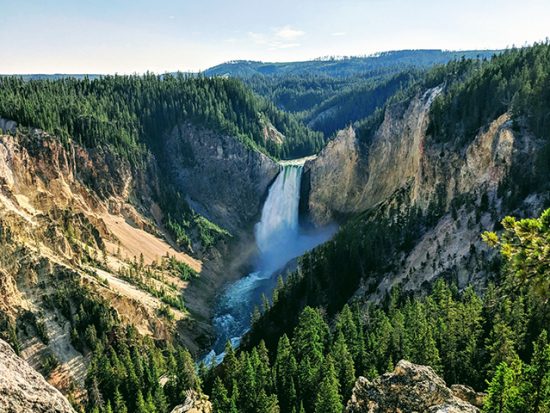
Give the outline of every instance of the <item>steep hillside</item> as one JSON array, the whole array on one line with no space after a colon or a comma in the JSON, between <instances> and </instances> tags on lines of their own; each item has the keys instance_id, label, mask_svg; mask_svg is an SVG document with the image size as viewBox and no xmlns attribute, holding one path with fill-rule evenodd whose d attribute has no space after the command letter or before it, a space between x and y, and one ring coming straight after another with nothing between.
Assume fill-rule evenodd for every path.
<instances>
[{"instance_id":1,"label":"steep hillside","mask_svg":"<svg viewBox=\"0 0 550 413\"><path fill-rule=\"evenodd\" d=\"M91 403L97 389L115 389L110 382L93 383L95 359L105 357L104 348L112 347L111 356L122 357L125 347L112 337L124 337L141 352L150 345L145 336L181 355L184 347L196 354L212 340L210 320L215 296L223 284L239 275L238 266L247 261L242 251L251 250L249 240L251 225L256 221L269 185L279 171L264 142L276 137L276 145L291 142L275 127L288 121L284 114L259 113L252 95L235 82L199 80L127 77L95 80L30 81L2 78L0 113L16 120L0 119L0 241L3 247L0 262L1 303L0 308L0 335L9 341L23 358L79 404ZM179 368L165 361L176 356L161 352L155 374L162 375ZM171 383L165 393L171 406L182 402L179 384ZM134 406L136 388L126 385L118 390L128 407ZM239 107L239 121L230 116L236 113L232 105ZM31 127L37 124L54 133ZM290 128L303 128L291 122Z\"/></svg>"}]
</instances>

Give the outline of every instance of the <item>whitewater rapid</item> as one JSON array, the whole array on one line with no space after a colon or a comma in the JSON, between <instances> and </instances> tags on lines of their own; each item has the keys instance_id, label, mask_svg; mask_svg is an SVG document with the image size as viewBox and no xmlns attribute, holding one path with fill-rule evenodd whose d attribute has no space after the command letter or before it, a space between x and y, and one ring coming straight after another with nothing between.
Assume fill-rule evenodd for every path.
<instances>
[{"instance_id":1,"label":"whitewater rapid","mask_svg":"<svg viewBox=\"0 0 550 413\"><path fill-rule=\"evenodd\" d=\"M229 286L219 298L213 322L216 333L216 340L212 349L203 361L208 364L213 361L220 362L223 358L225 345L229 340L234 347L238 346L243 335L249 330L251 315L255 306L260 306L263 293L270 299L279 274L290 261L329 239L335 232L336 227L329 227L312 231L306 231L300 227L299 218L300 185L305 159L282 163L280 172L271 186L262 210L261 218L255 227L255 238L258 249L258 256L254 264L254 271Z\"/></svg>"}]
</instances>

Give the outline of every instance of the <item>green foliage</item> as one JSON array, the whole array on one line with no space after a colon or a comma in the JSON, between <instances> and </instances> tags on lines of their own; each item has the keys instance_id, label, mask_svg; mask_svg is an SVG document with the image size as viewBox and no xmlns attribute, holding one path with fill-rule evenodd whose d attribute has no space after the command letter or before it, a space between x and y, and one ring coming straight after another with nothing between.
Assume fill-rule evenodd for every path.
<instances>
[{"instance_id":1,"label":"green foliage","mask_svg":"<svg viewBox=\"0 0 550 413\"><path fill-rule=\"evenodd\" d=\"M40 358L40 365L42 374L47 378L49 378L54 369L59 366L59 361L55 355L53 354L47 354Z\"/></svg>"},{"instance_id":2,"label":"green foliage","mask_svg":"<svg viewBox=\"0 0 550 413\"><path fill-rule=\"evenodd\" d=\"M148 148L155 152L161 150L165 133L178 124L189 122L235 136L248 146L270 152L274 156L299 156L312 153L320 149L323 142L322 136L310 131L289 115L278 110L266 101L255 96L238 80L167 74L161 76L148 74L141 76L106 76L94 79L65 78L54 80L25 80L15 77L0 77L0 116L14 120L25 126L38 127L56 135L66 142L72 139L90 148L106 146L135 165L143 165ZM287 139L284 146L272 146L264 139L262 118L264 114Z\"/></svg>"},{"instance_id":3,"label":"green foliage","mask_svg":"<svg viewBox=\"0 0 550 413\"><path fill-rule=\"evenodd\" d=\"M518 361L512 368L508 364L504 362L498 366L492 381L489 385L487 399L485 402L483 411L487 413L511 413L524 411L522 408L523 400L521 400L520 392L521 362Z\"/></svg>"},{"instance_id":4,"label":"green foliage","mask_svg":"<svg viewBox=\"0 0 550 413\"><path fill-rule=\"evenodd\" d=\"M20 355L20 343L17 334L16 324L2 311L0 311L0 338L6 341L11 345L14 350L16 354Z\"/></svg>"},{"instance_id":5,"label":"green foliage","mask_svg":"<svg viewBox=\"0 0 550 413\"><path fill-rule=\"evenodd\" d=\"M495 232L487 232L483 234L483 239L491 246L498 246L502 255L506 261L509 278L509 283L518 287L524 285L530 289L542 299L546 300L550 299L550 249L548 245L550 241L550 208L538 218L517 220L511 216L506 218L501 222L505 232L499 237Z\"/></svg>"},{"instance_id":6,"label":"green foliage","mask_svg":"<svg viewBox=\"0 0 550 413\"><path fill-rule=\"evenodd\" d=\"M178 246L183 249L190 252L194 252L191 233L199 233L197 238L200 243L200 247L203 251L207 251L211 247L221 240L230 237L230 233L195 212L189 207L182 194L171 185L163 183L158 195L158 202L165 215L164 224L173 237Z\"/></svg>"},{"instance_id":7,"label":"green foliage","mask_svg":"<svg viewBox=\"0 0 550 413\"><path fill-rule=\"evenodd\" d=\"M312 129L323 132L326 136L330 136L338 130L367 117L380 107L395 93L400 89L408 86L420 73L410 69L403 69L403 71L375 71L344 78L338 78L321 75L302 74L304 75L279 77L275 76L256 76L245 80L255 91L273 101L277 106L289 111L299 113L300 118Z\"/></svg>"},{"instance_id":8,"label":"green foliage","mask_svg":"<svg viewBox=\"0 0 550 413\"><path fill-rule=\"evenodd\" d=\"M300 314L290 337L283 333L261 369L251 362L260 351L267 354L264 344L254 347L250 345L237 355L229 344L225 359L205 384L209 389L215 379L217 392L224 396L220 381L228 390L228 397L234 399L239 410L253 412L258 400L242 394L265 394L277 399L282 411L342 411L342 403L349 399L353 384L359 374L371 378L390 370L398 360L406 359L419 364L430 365L450 384L458 383L470 385L476 389L489 391L484 411L489 412L547 412L550 401L550 345L548 341L550 314L546 297L540 295L540 285L546 282L545 277L535 277L528 283L517 283L514 278L525 274L525 268L507 246L508 253L503 256L507 262L500 285L489 284L481 298L470 286L462 291L442 280L435 281L427 297L413 297L402 294L398 289L391 290L381 305L344 305L334 318L332 329L328 327L321 310L306 306ZM530 230L543 228L548 211L542 217L518 226L531 229L521 236L505 234L516 226L509 225L501 237L489 234L484 237L503 248L508 243L513 244L513 251L527 250L531 256L545 257L550 237ZM277 305L287 298L288 288L298 285L288 279L277 291ZM324 270L308 256L301 266L312 266L317 276L322 276ZM264 377L273 377L273 385ZM506 218L506 222L511 224L517 221ZM545 268L543 260L537 263ZM270 367L268 359L275 360Z\"/></svg>"},{"instance_id":9,"label":"green foliage","mask_svg":"<svg viewBox=\"0 0 550 413\"><path fill-rule=\"evenodd\" d=\"M339 383L333 363L332 357L330 355L326 358L323 370L323 378L320 383L315 404L315 413L341 413L343 409L342 398L339 393Z\"/></svg>"},{"instance_id":10,"label":"green foliage","mask_svg":"<svg viewBox=\"0 0 550 413\"><path fill-rule=\"evenodd\" d=\"M18 323L21 323L23 329L26 329L26 326L31 326L40 340L47 345L49 342L49 338L46 325L44 321L39 319L34 312L29 311L25 310L18 319Z\"/></svg>"}]
</instances>

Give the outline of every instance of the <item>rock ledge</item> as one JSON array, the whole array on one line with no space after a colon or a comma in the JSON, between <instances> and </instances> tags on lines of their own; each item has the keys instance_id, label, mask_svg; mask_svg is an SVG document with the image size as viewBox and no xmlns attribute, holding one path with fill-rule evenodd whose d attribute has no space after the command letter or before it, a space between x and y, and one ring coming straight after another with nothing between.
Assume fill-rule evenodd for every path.
<instances>
[{"instance_id":1,"label":"rock ledge","mask_svg":"<svg viewBox=\"0 0 550 413\"><path fill-rule=\"evenodd\" d=\"M408 412L453 413L478 413L479 409L468 402L457 397L458 391L453 392L446 384L442 378L437 375L431 367L417 365L401 359L392 373L387 373L371 381L361 376L357 381L354 387L352 396L346 408L346 413L375 413Z\"/></svg>"},{"instance_id":2,"label":"rock ledge","mask_svg":"<svg viewBox=\"0 0 550 413\"><path fill-rule=\"evenodd\" d=\"M47 382L42 375L35 370L25 361L18 357L8 343L0 339L0 411L7 413L75 413L67 399L56 389Z\"/></svg>"}]
</instances>

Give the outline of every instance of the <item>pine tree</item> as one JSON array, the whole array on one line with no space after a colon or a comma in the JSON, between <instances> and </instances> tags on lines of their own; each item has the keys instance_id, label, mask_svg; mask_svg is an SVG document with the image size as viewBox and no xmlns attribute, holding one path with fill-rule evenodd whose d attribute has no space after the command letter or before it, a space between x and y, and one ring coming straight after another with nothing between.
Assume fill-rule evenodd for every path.
<instances>
[{"instance_id":1,"label":"pine tree","mask_svg":"<svg viewBox=\"0 0 550 413\"><path fill-rule=\"evenodd\" d=\"M135 413L148 413L148 411L147 406L142 394L141 390L138 390L137 392L135 406Z\"/></svg>"},{"instance_id":2,"label":"pine tree","mask_svg":"<svg viewBox=\"0 0 550 413\"><path fill-rule=\"evenodd\" d=\"M212 392L212 404L214 413L220 413L229 412L231 409L231 400L228 395L228 393L220 378L216 377L214 381L214 386Z\"/></svg>"},{"instance_id":3,"label":"pine tree","mask_svg":"<svg viewBox=\"0 0 550 413\"><path fill-rule=\"evenodd\" d=\"M125 402L120 392L118 387L117 387L114 394L114 413L128 413L127 407Z\"/></svg>"},{"instance_id":4,"label":"pine tree","mask_svg":"<svg viewBox=\"0 0 550 413\"><path fill-rule=\"evenodd\" d=\"M192 357L188 350L184 348L180 348L176 353L176 363L177 369L175 373L176 379L176 393L181 399L186 391L190 389L200 391L200 380L197 374Z\"/></svg>"},{"instance_id":5,"label":"pine tree","mask_svg":"<svg viewBox=\"0 0 550 413\"><path fill-rule=\"evenodd\" d=\"M277 396L275 395L267 395L263 388L258 396L258 400L254 412L271 413L279 413L280 411L278 403Z\"/></svg>"},{"instance_id":6,"label":"pine tree","mask_svg":"<svg viewBox=\"0 0 550 413\"><path fill-rule=\"evenodd\" d=\"M230 342L228 341L225 346L225 356L221 365L222 376L224 379L224 385L228 388L232 385L237 373L239 366L239 362L236 357L235 351L232 346Z\"/></svg>"},{"instance_id":7,"label":"pine tree","mask_svg":"<svg viewBox=\"0 0 550 413\"><path fill-rule=\"evenodd\" d=\"M255 355L253 358L253 367L256 373L258 387L266 390L266 392L271 392L273 387L273 379L270 366L269 358L269 354L266 346L264 340L261 340L257 347L257 358Z\"/></svg>"},{"instance_id":8,"label":"pine tree","mask_svg":"<svg viewBox=\"0 0 550 413\"><path fill-rule=\"evenodd\" d=\"M237 380L240 397L238 400L238 407L242 409L243 413L249 412L253 413L256 399L258 395L258 391L255 372L251 362L251 356L248 356L246 352L241 352L239 360L239 370L237 376Z\"/></svg>"},{"instance_id":9,"label":"pine tree","mask_svg":"<svg viewBox=\"0 0 550 413\"><path fill-rule=\"evenodd\" d=\"M341 392L344 400L348 400L351 395L353 387L355 383L355 371L353 359L347 347L343 334L340 332L333 346L331 353L332 359L334 363L337 375L341 388Z\"/></svg>"},{"instance_id":10,"label":"pine tree","mask_svg":"<svg viewBox=\"0 0 550 413\"><path fill-rule=\"evenodd\" d=\"M295 379L297 371L297 365L290 342L286 334L284 334L279 340L274 367L275 383L282 411L288 411L296 404L297 398L295 384Z\"/></svg>"},{"instance_id":11,"label":"pine tree","mask_svg":"<svg viewBox=\"0 0 550 413\"><path fill-rule=\"evenodd\" d=\"M150 391L147 393L146 402L146 409L148 413L157 413L157 409L152 396L151 392Z\"/></svg>"},{"instance_id":12,"label":"pine tree","mask_svg":"<svg viewBox=\"0 0 550 413\"><path fill-rule=\"evenodd\" d=\"M524 370L524 385L522 388L522 394L526 401L526 410L533 413L546 412L550 411L550 345L548 342L547 333L544 329L534 344L534 350L531 362Z\"/></svg>"},{"instance_id":13,"label":"pine tree","mask_svg":"<svg viewBox=\"0 0 550 413\"><path fill-rule=\"evenodd\" d=\"M489 363L487 367L487 370L490 375L495 372L495 368L503 362L507 363L507 365L511 365L517 358L517 354L515 350L515 344L513 338L513 333L509 326L498 315L490 335L487 340L486 348L489 353Z\"/></svg>"},{"instance_id":14,"label":"pine tree","mask_svg":"<svg viewBox=\"0 0 550 413\"><path fill-rule=\"evenodd\" d=\"M497 368L494 376L489 385L487 395L483 409L484 413L519 413L522 409L524 403L520 395L519 380L521 373L521 366L519 360L514 363L514 367L510 367L506 362L502 362Z\"/></svg>"},{"instance_id":15,"label":"pine tree","mask_svg":"<svg viewBox=\"0 0 550 413\"><path fill-rule=\"evenodd\" d=\"M153 396L157 412L162 413L167 412L169 407L168 404L165 393L164 394L163 388L159 385L157 385L154 392L154 396Z\"/></svg>"},{"instance_id":16,"label":"pine tree","mask_svg":"<svg viewBox=\"0 0 550 413\"><path fill-rule=\"evenodd\" d=\"M315 403L315 413L341 413L343 409L342 398L339 392L339 385L332 358L329 355L326 359L323 370L323 378L319 386L319 387Z\"/></svg>"},{"instance_id":17,"label":"pine tree","mask_svg":"<svg viewBox=\"0 0 550 413\"><path fill-rule=\"evenodd\" d=\"M315 401L315 396L317 392L317 385L319 381L320 371L323 363L325 348L329 333L328 326L322 317L319 311L307 306L299 317L299 321L294 331L292 346L298 362L297 380L296 385L299 395L306 405L313 405Z\"/></svg>"}]
</instances>

